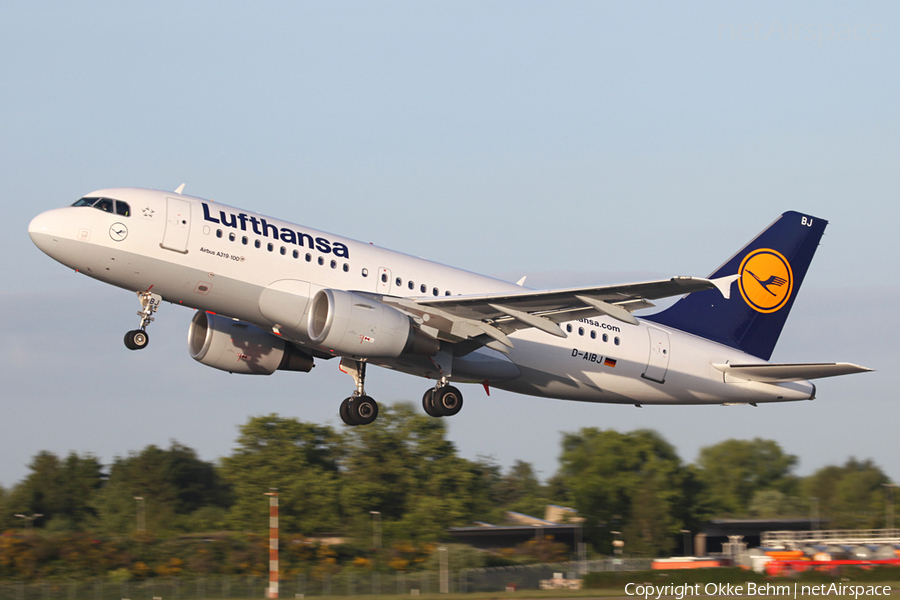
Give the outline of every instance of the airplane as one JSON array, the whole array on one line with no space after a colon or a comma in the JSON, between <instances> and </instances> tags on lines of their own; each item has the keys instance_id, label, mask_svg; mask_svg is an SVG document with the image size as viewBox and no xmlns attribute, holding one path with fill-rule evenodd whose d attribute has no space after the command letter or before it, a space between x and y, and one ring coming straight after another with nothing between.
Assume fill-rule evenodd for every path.
<instances>
[{"instance_id":1,"label":"airplane","mask_svg":"<svg viewBox=\"0 0 900 600\"><path fill-rule=\"evenodd\" d=\"M83 196L72 205L43 212L32 220L27 231L36 246L48 256L84 275L136 293L141 306L139 327L125 334L125 347L137 351L149 345L148 327L163 301L196 309L188 331L188 354L204 365L232 373L270 375L278 370L309 372L317 361L339 358L340 370L354 378L354 392L340 403L339 415L346 425L370 425L378 416L378 404L365 390L366 367L371 364L433 380L422 397L423 410L432 417L451 417L461 410L464 396L454 384L471 383L534 396L587 402L643 405L752 404L815 399L816 388L810 379L871 371L853 363L768 363L826 226L824 219L787 211L705 279L685 276L629 284L542 290L488 277L182 193L184 183L173 192L136 188L102 189ZM682 296L663 311L638 318L633 312L654 307L652 300Z\"/></svg>"}]
</instances>

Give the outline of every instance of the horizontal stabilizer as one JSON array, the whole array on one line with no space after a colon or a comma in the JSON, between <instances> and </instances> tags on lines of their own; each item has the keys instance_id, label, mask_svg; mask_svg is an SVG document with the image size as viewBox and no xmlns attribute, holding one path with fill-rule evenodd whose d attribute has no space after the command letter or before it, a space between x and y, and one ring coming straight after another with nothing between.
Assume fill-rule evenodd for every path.
<instances>
[{"instance_id":1,"label":"horizontal stabilizer","mask_svg":"<svg viewBox=\"0 0 900 600\"><path fill-rule=\"evenodd\" d=\"M715 368L730 376L751 381L770 383L776 383L798 381L873 371L872 369L849 363L797 363L795 364L712 364Z\"/></svg>"}]
</instances>

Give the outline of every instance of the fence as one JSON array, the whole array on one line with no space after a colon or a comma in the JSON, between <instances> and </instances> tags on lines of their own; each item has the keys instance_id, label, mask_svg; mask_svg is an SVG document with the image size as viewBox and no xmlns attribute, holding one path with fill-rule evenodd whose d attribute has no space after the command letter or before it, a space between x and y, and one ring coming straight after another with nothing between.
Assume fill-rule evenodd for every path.
<instances>
[{"instance_id":1,"label":"fence","mask_svg":"<svg viewBox=\"0 0 900 600\"><path fill-rule=\"evenodd\" d=\"M251 598L265 598L268 582L267 578L240 576L212 576L204 578L162 578L116 583L100 579L92 581L27 583L17 582L0 582L0 600L199 600ZM345 571L339 574L315 578L302 575L280 580L279 597L283 599L318 597L370 595L406 595L439 593L442 588L441 572L394 573ZM564 573L567 578L576 578L581 573L595 571L630 571L650 568L650 559L607 560L527 565L511 567L468 569L446 573L445 588L452 593L462 593L503 591L511 586L517 589L538 589L540 579L550 579L556 573Z\"/></svg>"}]
</instances>

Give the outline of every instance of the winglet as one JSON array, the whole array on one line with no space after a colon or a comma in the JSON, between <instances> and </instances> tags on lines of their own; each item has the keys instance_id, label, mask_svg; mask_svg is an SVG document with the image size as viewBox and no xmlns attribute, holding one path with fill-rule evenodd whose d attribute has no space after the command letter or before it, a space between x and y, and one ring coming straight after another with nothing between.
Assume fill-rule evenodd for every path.
<instances>
[{"instance_id":1,"label":"winglet","mask_svg":"<svg viewBox=\"0 0 900 600\"><path fill-rule=\"evenodd\" d=\"M186 184L184 183L182 183L175 191L176 194L182 194Z\"/></svg>"}]
</instances>

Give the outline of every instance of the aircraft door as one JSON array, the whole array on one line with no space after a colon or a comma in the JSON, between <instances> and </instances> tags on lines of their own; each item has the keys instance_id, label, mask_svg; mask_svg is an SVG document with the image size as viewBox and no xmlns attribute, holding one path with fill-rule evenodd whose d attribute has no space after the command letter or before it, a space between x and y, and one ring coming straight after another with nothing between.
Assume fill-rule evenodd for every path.
<instances>
[{"instance_id":1,"label":"aircraft door","mask_svg":"<svg viewBox=\"0 0 900 600\"><path fill-rule=\"evenodd\" d=\"M669 361L669 337L666 332L649 326L648 331L650 344L648 362L646 369L642 376L646 379L660 383L664 383Z\"/></svg>"},{"instance_id":2,"label":"aircraft door","mask_svg":"<svg viewBox=\"0 0 900 600\"><path fill-rule=\"evenodd\" d=\"M382 294L389 294L391 290L391 272L389 269L381 267L378 271L378 278L376 292Z\"/></svg>"},{"instance_id":3,"label":"aircraft door","mask_svg":"<svg viewBox=\"0 0 900 600\"><path fill-rule=\"evenodd\" d=\"M187 253L187 245L190 227L191 203L182 199L172 198L167 198L167 216L164 237L160 247L182 253Z\"/></svg>"}]
</instances>

